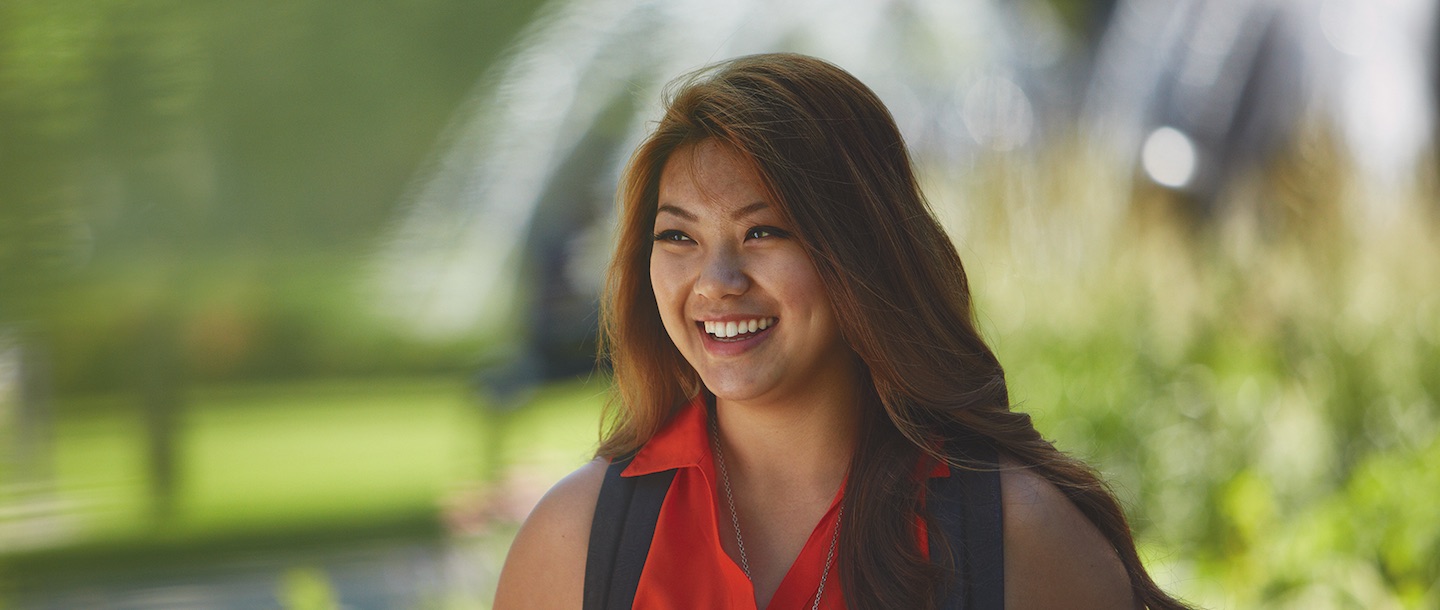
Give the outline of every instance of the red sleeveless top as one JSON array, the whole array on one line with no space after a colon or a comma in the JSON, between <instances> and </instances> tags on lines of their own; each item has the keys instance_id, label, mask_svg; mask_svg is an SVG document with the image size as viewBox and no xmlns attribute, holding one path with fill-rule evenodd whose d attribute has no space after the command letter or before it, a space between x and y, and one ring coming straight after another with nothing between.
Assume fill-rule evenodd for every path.
<instances>
[{"instance_id":1,"label":"red sleeveless top","mask_svg":"<svg viewBox=\"0 0 1440 610\"><path fill-rule=\"evenodd\" d=\"M636 592L634 608L647 610L756 609L753 587L740 566L723 550L719 525L730 521L717 515L716 486L717 475L710 446L707 407L702 393L682 408L636 455L620 476L628 477L675 469L675 476L661 507L652 541ZM811 609L834 531L841 493L837 493L826 513L816 525L770 601L768 610ZM830 610L845 609L838 568L832 563L819 608ZM929 551L924 521L917 519L917 535L922 552ZM949 476L949 470L942 463L929 471L929 477Z\"/></svg>"}]
</instances>

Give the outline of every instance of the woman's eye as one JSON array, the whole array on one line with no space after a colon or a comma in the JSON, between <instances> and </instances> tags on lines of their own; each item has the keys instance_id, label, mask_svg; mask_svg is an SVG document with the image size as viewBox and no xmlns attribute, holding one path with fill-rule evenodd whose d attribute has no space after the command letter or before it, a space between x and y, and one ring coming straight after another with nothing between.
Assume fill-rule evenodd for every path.
<instances>
[{"instance_id":1,"label":"woman's eye","mask_svg":"<svg viewBox=\"0 0 1440 610\"><path fill-rule=\"evenodd\" d=\"M788 234L781 230L774 227L767 227L763 226L749 229L746 234L746 239L761 239L771 237L786 237Z\"/></svg>"},{"instance_id":2,"label":"woman's eye","mask_svg":"<svg viewBox=\"0 0 1440 610\"><path fill-rule=\"evenodd\" d=\"M659 242L663 241L676 242L687 242L692 240L682 232L675 230L666 230L653 234L654 241Z\"/></svg>"}]
</instances>

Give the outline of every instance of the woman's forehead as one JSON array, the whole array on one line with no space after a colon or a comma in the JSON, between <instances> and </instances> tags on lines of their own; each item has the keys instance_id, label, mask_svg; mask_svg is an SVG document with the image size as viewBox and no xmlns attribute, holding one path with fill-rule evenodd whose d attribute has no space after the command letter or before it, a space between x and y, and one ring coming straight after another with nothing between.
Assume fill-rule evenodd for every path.
<instances>
[{"instance_id":1,"label":"woman's forehead","mask_svg":"<svg viewBox=\"0 0 1440 610\"><path fill-rule=\"evenodd\" d=\"M688 212L691 216L714 215L730 217L760 214L773 209L773 203L763 180L750 159L733 147L711 140L706 140L683 146L674 151L665 162L660 175L658 194L658 209L662 211L668 209Z\"/></svg>"}]
</instances>

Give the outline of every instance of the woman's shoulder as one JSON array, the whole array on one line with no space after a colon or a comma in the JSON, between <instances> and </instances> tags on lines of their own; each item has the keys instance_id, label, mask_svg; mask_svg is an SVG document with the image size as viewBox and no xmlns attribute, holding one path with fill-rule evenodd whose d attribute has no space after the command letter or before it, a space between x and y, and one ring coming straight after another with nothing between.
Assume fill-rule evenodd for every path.
<instances>
[{"instance_id":1,"label":"woman's shoulder","mask_svg":"<svg viewBox=\"0 0 1440 610\"><path fill-rule=\"evenodd\" d=\"M1061 490L1043 476L1007 458L1001 458L1001 489L1005 562L1006 607L1012 610L1031 608L1133 608L1134 604L1129 577L1115 550L1099 530Z\"/></svg>"},{"instance_id":2,"label":"woman's shoulder","mask_svg":"<svg viewBox=\"0 0 1440 610\"><path fill-rule=\"evenodd\" d=\"M582 602L584 575L589 536L597 498L609 463L604 458L597 458L579 468L552 487L540 500L522 525L509 551L498 585L494 607L498 610L509 608L579 608Z\"/></svg>"}]
</instances>

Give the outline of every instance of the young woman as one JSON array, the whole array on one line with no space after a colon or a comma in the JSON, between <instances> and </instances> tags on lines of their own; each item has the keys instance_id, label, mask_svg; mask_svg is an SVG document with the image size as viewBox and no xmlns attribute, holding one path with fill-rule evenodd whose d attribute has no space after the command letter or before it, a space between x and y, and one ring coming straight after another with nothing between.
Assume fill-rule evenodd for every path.
<instances>
[{"instance_id":1,"label":"young woman","mask_svg":"<svg viewBox=\"0 0 1440 610\"><path fill-rule=\"evenodd\" d=\"M884 106L868 88L840 68L808 56L777 54L738 58L703 70L681 81L656 129L635 153L620 184L621 226L602 313L605 354L613 366L616 394L598 457L553 487L517 534L498 586L496 608L968 608L1183 608L1146 575L1119 504L1090 469L1046 443L1025 414L1010 411L1002 368L977 331L962 261L920 194L900 133Z\"/></svg>"}]
</instances>

